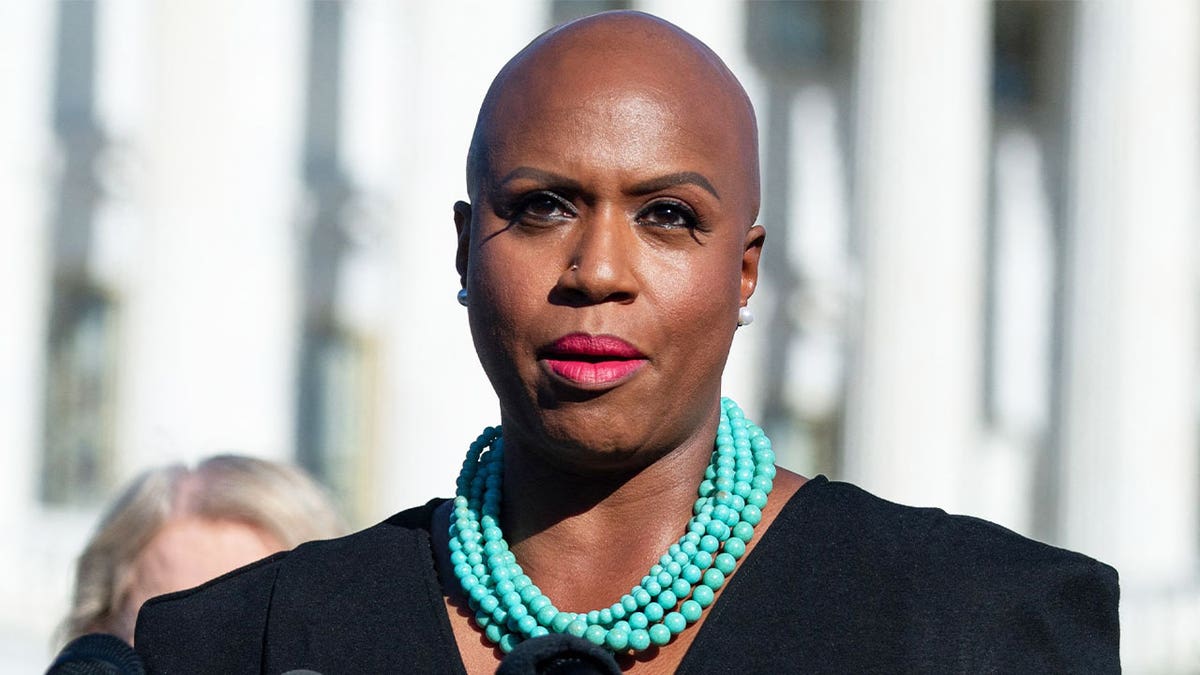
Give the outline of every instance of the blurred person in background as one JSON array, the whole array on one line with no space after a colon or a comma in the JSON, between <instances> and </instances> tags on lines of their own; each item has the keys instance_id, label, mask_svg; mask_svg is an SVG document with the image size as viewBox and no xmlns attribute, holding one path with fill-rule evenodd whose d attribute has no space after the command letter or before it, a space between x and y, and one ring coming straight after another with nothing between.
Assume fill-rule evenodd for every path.
<instances>
[{"instance_id":1,"label":"blurred person in background","mask_svg":"<svg viewBox=\"0 0 1200 675\"><path fill-rule=\"evenodd\" d=\"M132 644L137 613L144 602L151 597L196 586L246 564L311 540L333 538L347 531L326 492L300 469L285 464L237 455L217 455L204 460L194 468L178 464L148 470L132 482L109 508L78 559L73 604L62 630L65 641L89 633L109 633Z\"/></svg>"}]
</instances>

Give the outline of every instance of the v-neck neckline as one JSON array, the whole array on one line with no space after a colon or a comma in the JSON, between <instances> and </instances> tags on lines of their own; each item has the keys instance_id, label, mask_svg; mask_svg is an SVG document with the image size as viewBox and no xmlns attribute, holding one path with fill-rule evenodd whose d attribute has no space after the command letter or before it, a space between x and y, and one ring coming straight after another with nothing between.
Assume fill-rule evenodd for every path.
<instances>
[{"instance_id":1,"label":"v-neck neckline","mask_svg":"<svg viewBox=\"0 0 1200 675\"><path fill-rule=\"evenodd\" d=\"M710 610L691 643L681 657L676 673L703 672L704 653L712 648L704 639L710 632L720 631L722 608L738 603L740 596L747 592L740 589L754 587L755 578L761 575L759 561L767 557L772 543L778 539L776 524L784 525L793 517L795 512L821 488L830 482L824 475L817 475L807 480L793 493L755 547L746 557ZM446 654L445 659L459 675L469 675L457 641L447 608L437 561L438 554L433 545L433 532L437 509L449 500L430 502L429 519L424 535L426 574L431 603L438 617L438 637Z\"/></svg>"}]
</instances>

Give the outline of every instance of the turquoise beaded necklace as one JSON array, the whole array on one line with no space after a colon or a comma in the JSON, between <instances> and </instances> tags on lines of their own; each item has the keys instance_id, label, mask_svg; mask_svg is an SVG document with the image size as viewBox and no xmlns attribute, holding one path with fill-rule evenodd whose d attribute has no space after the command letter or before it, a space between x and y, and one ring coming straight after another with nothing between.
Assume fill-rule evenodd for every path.
<instances>
[{"instance_id":1,"label":"turquoise beaded necklace","mask_svg":"<svg viewBox=\"0 0 1200 675\"><path fill-rule=\"evenodd\" d=\"M722 398L720 418L712 460L700 485L687 531L630 591L609 607L582 613L562 611L523 573L500 530L501 482L504 446L500 427L488 427L470 447L459 476L449 532L450 560L476 620L487 638L507 654L523 640L554 633L575 635L615 652L640 651L665 644L700 618L745 552L765 508L776 472L770 441L730 398Z\"/></svg>"}]
</instances>

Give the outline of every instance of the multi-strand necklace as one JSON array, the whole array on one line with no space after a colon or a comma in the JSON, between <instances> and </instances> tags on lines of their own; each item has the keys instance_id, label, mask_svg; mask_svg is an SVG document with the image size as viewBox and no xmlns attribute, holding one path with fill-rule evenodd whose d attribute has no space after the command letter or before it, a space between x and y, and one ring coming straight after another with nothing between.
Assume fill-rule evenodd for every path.
<instances>
[{"instance_id":1,"label":"multi-strand necklace","mask_svg":"<svg viewBox=\"0 0 1200 675\"><path fill-rule=\"evenodd\" d=\"M700 618L744 554L767 503L776 472L771 443L759 427L752 423L732 400L723 397L714 453L702 479L686 533L662 555L640 582L609 607L580 613L561 610L525 575L499 528L504 444L500 427L488 428L471 444L458 479L448 540L454 572L487 639L507 653L523 640L553 633L576 635L615 652L640 651L665 644Z\"/></svg>"}]
</instances>

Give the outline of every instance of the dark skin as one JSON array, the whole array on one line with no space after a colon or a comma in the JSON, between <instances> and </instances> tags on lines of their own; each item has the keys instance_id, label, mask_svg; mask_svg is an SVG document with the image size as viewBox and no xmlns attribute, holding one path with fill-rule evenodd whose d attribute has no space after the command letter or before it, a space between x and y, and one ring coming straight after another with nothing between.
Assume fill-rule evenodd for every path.
<instances>
[{"instance_id":1,"label":"dark skin","mask_svg":"<svg viewBox=\"0 0 1200 675\"><path fill-rule=\"evenodd\" d=\"M620 12L594 16L538 38L502 71L485 102L475 140L469 186L472 203L459 202L454 209L459 241L458 268L470 296L469 316L476 349L499 398L506 445L502 523L507 540L527 574L562 609L578 611L609 606L632 587L684 530L711 452L719 418L720 379L736 327L737 311L753 294L765 231L754 223L758 208L757 152L753 113L739 84L708 49L678 28L642 13ZM645 362L639 370L614 382L580 383L558 375L547 363L547 347L563 336L578 333L615 336L636 348ZM446 542L448 504L435 515L434 535L451 621L468 673L493 673L502 654L481 638L449 567ZM700 628L693 625L665 647L620 660L628 672L673 672ZM781 469L749 553L804 478Z\"/></svg>"}]
</instances>

